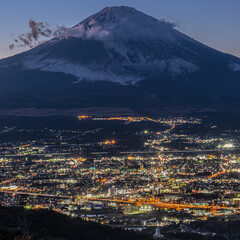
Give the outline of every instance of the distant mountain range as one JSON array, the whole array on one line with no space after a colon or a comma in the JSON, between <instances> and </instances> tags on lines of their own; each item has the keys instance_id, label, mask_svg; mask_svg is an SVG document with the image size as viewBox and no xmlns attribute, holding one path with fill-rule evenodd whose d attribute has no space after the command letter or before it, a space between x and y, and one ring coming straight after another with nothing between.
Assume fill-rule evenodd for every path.
<instances>
[{"instance_id":1,"label":"distant mountain range","mask_svg":"<svg viewBox=\"0 0 240 240\"><path fill-rule=\"evenodd\" d=\"M239 109L240 103L240 59L208 47L181 33L175 29L174 24L161 20L156 19L129 7L108 7L89 17L75 26L66 30L57 37L33 49L6 59L0 60L0 109L21 108L53 108L60 109L83 108L127 108L139 111L154 109L158 111L180 108L188 109L197 108L201 110L207 109L220 110L230 108Z\"/></svg>"}]
</instances>

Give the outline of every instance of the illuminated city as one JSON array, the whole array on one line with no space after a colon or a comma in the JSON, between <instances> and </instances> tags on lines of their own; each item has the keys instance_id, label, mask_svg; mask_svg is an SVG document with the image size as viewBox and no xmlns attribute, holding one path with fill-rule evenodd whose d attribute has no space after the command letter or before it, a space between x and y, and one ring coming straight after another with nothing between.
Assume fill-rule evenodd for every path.
<instances>
[{"instance_id":1,"label":"illuminated city","mask_svg":"<svg viewBox=\"0 0 240 240\"><path fill-rule=\"evenodd\" d=\"M27 209L49 209L70 216L111 226L147 232L151 229L161 228L163 232L171 226L178 226L174 231L180 231L179 226L192 233L197 230L188 225L197 221L204 221L217 217L224 220L238 216L240 212L240 186L239 182L240 166L239 143L240 131L219 130L218 126L201 119L174 117L165 118L131 117L94 117L80 116L71 120L73 124L68 125L66 120L57 127L35 125L39 120L34 120L30 127L5 126L1 130L1 138L9 141L2 141L0 146L1 154L1 202L3 206L23 206ZM34 136L31 140L24 140L26 134ZM214 232L203 232L199 234L207 234L214 236ZM55 123L55 119L49 120Z\"/></svg>"}]
</instances>

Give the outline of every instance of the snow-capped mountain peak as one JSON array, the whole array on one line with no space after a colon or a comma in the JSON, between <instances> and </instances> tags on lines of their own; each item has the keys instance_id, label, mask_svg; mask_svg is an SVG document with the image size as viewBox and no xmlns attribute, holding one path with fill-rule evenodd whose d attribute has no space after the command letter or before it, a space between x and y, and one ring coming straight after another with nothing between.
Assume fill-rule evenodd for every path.
<instances>
[{"instance_id":1,"label":"snow-capped mountain peak","mask_svg":"<svg viewBox=\"0 0 240 240\"><path fill-rule=\"evenodd\" d=\"M225 99L233 99L234 105L239 98L240 80L240 59L230 55L219 52L198 42L176 30L173 24L156 19L129 7L108 7L89 17L73 27L68 29L61 35L35 48L18 55L0 61L0 106L7 102L8 106L50 106L54 107L59 106L85 107L100 106L132 106L137 109L141 106L161 106L175 102L177 106L184 102L196 103L216 101L221 103Z\"/></svg>"},{"instance_id":2,"label":"snow-capped mountain peak","mask_svg":"<svg viewBox=\"0 0 240 240\"><path fill-rule=\"evenodd\" d=\"M172 41L176 40L177 32L173 28L173 24L166 22L163 20L159 20L145 14L133 8L122 6L120 7L108 7L89 17L72 28L68 29L64 34L64 37L79 37L87 39L87 38L106 39L124 39L128 38L135 39L142 39L147 38L156 39L160 39L168 41Z\"/></svg>"},{"instance_id":3,"label":"snow-capped mountain peak","mask_svg":"<svg viewBox=\"0 0 240 240\"><path fill-rule=\"evenodd\" d=\"M174 29L174 25L163 20L159 20L140 12L133 8L122 6L120 7L108 7L89 17L73 27L68 29L61 35L35 51L33 55L27 56L24 61L24 67L28 69L40 69L41 71L62 72L76 76L80 80L85 80L96 81L96 80L117 82L123 84L134 84L139 81L144 80L146 75L151 77L167 71L170 75L175 76L197 71L199 67L195 62L189 52L193 55L187 44L191 43L198 44L197 42Z\"/></svg>"}]
</instances>

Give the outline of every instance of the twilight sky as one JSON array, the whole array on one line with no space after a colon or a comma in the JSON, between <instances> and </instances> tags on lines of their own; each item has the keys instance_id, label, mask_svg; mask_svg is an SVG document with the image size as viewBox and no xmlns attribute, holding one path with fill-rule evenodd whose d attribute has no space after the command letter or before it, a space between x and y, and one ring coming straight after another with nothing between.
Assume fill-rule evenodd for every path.
<instances>
[{"instance_id":1,"label":"twilight sky","mask_svg":"<svg viewBox=\"0 0 240 240\"><path fill-rule=\"evenodd\" d=\"M13 42L13 38L28 31L28 20L31 18L38 22L43 21L47 21L51 26L62 25L70 27L78 23L87 17L107 6L119 6L123 5L133 7L147 14L159 19L165 18L166 20L180 23L180 27L178 30L199 41L218 50L232 54L240 57L240 0L38 0L5 0L0 2L0 59L12 55L27 49L21 48L9 50L9 45Z\"/></svg>"}]
</instances>

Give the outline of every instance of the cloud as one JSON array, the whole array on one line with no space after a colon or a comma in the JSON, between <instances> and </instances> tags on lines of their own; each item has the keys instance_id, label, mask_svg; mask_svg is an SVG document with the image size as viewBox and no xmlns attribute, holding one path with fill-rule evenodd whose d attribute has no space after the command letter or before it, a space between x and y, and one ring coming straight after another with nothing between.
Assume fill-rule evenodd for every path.
<instances>
[{"instance_id":1,"label":"cloud","mask_svg":"<svg viewBox=\"0 0 240 240\"><path fill-rule=\"evenodd\" d=\"M15 46L16 45L12 44L10 46L9 44L9 49L12 50L13 50Z\"/></svg>"},{"instance_id":2,"label":"cloud","mask_svg":"<svg viewBox=\"0 0 240 240\"><path fill-rule=\"evenodd\" d=\"M31 48L38 45L43 43L49 39L49 38L56 37L63 33L67 30L67 28L63 26L58 26L54 28L51 27L46 21L44 22L37 22L32 19L29 19L29 23L28 24L30 29L29 32L21 34L17 38L13 39L13 43L9 45L9 49L12 50L16 47L18 48L21 47L29 47Z\"/></svg>"}]
</instances>

